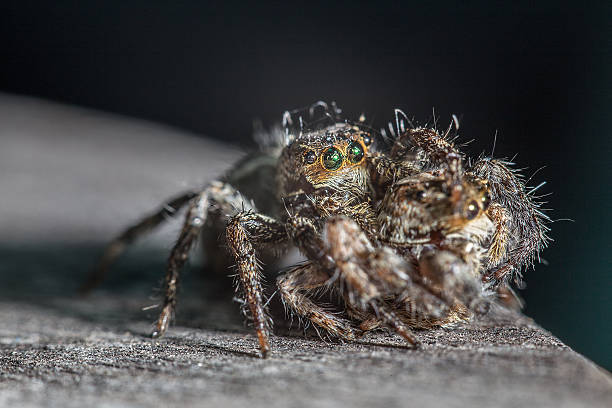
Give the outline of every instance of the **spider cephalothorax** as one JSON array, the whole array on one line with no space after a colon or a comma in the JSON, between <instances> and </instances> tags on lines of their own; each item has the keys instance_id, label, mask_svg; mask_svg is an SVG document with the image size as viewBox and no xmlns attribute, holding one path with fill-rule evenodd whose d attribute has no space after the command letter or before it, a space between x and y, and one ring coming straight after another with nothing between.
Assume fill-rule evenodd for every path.
<instances>
[{"instance_id":1,"label":"spider cephalothorax","mask_svg":"<svg viewBox=\"0 0 612 408\"><path fill-rule=\"evenodd\" d=\"M165 217L188 205L182 231L169 257L165 283L165 298L152 336L162 336L167 329L175 308L180 270L203 227L213 223L224 225L226 244L236 264L237 288L244 299L245 310L254 324L262 357L269 353L270 322L266 309L258 256L264 248L283 249L292 243L306 258L305 263L290 268L277 278L278 291L288 309L331 334L346 340L354 340L363 333L381 326L392 328L413 345L417 344L409 328L429 328L470 318L470 310L477 310L483 296L482 277L505 285L512 271L529 262L546 243L544 219L519 178L500 161L480 160L466 169L464 156L434 129L424 128L405 129L396 112L397 136L388 150L374 148L380 135L361 122L354 123L341 119L337 107L319 102L309 108L284 114L285 131L279 129L264 137L266 147L263 153L241 161L222 179L211 182L203 190L187 192L171 200L158 211L127 230L108 246L92 283L96 280L130 242L161 223ZM338 295L338 311L320 305L313 294L327 289ZM244 197L241 191L253 191L256 196ZM313 114L323 108L321 118Z\"/></svg>"}]
</instances>

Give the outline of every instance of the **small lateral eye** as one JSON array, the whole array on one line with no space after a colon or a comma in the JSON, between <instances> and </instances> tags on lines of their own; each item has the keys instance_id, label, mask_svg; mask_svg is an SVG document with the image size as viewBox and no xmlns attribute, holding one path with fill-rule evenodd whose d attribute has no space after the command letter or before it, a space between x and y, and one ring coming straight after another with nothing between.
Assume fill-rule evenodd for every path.
<instances>
[{"instance_id":1,"label":"small lateral eye","mask_svg":"<svg viewBox=\"0 0 612 408\"><path fill-rule=\"evenodd\" d=\"M362 146L359 142L354 141L348 146L347 151L347 156L350 162L356 164L354 163L358 163L363 159L364 155L364 150Z\"/></svg>"},{"instance_id":2,"label":"small lateral eye","mask_svg":"<svg viewBox=\"0 0 612 408\"><path fill-rule=\"evenodd\" d=\"M324 151L321 157L323 166L328 170L336 170L341 167L343 159L342 153L338 149L334 147L330 147Z\"/></svg>"},{"instance_id":3,"label":"small lateral eye","mask_svg":"<svg viewBox=\"0 0 612 408\"><path fill-rule=\"evenodd\" d=\"M372 137L371 139L370 135L364 133L363 135L362 133L362 139L365 146L370 146L372 142Z\"/></svg>"},{"instance_id":4,"label":"small lateral eye","mask_svg":"<svg viewBox=\"0 0 612 408\"><path fill-rule=\"evenodd\" d=\"M491 202L491 198L489 193L487 192L486 191L481 200L483 210L487 210Z\"/></svg>"},{"instance_id":5,"label":"small lateral eye","mask_svg":"<svg viewBox=\"0 0 612 408\"><path fill-rule=\"evenodd\" d=\"M415 201L420 202L427 197L427 194L425 190L417 190L408 188L403 190L403 197L408 200L411 201Z\"/></svg>"},{"instance_id":6,"label":"small lateral eye","mask_svg":"<svg viewBox=\"0 0 612 408\"><path fill-rule=\"evenodd\" d=\"M465 209L465 215L466 219L471 220L473 220L479 213L480 209L477 202L475 200L471 200L467 205Z\"/></svg>"},{"instance_id":7,"label":"small lateral eye","mask_svg":"<svg viewBox=\"0 0 612 408\"><path fill-rule=\"evenodd\" d=\"M313 164L316 160L316 153L313 151L309 151L304 154L304 159L305 163L309 164Z\"/></svg>"}]
</instances>

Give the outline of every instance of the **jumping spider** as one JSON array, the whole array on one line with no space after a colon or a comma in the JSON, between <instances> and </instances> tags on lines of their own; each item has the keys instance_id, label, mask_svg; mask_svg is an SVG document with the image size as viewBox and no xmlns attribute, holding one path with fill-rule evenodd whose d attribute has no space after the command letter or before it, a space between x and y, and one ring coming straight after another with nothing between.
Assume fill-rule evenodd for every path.
<instances>
[{"instance_id":1,"label":"jumping spider","mask_svg":"<svg viewBox=\"0 0 612 408\"><path fill-rule=\"evenodd\" d=\"M413 254L433 246L455 254L458 266L460 258L470 273L504 296L513 293L509 285L512 277L519 285L523 268L533 265L535 258L550 240L547 236L549 218L539 209L540 205L532 196L535 189L527 189L519 173L511 169L511 163L483 157L472 163L461 154L452 143L432 129L418 128L405 131L397 139L390 155L410 145L413 152L425 152L427 160L421 163L422 170L396 182L389 188L379 208L380 241L397 248L410 248ZM421 273L425 274L427 267L421 267Z\"/></svg>"},{"instance_id":2,"label":"jumping spider","mask_svg":"<svg viewBox=\"0 0 612 408\"><path fill-rule=\"evenodd\" d=\"M167 330L175 308L180 270L206 223L224 225L227 247L235 260L238 286L256 331L261 355L268 356L271 322L266 311L258 255L267 248L282 249L292 244L307 258L305 262L290 268L278 277L277 284L283 302L293 312L334 336L350 341L379 326L390 327L412 344L418 345L409 328L428 328L467 319L473 311L481 309L485 293L483 279L490 286L506 286L512 270L520 270L546 243L544 218L518 178L501 162L483 159L464 170L464 158L447 139L433 129L417 128L406 130L396 111L397 135L390 148L385 148L381 135L361 122L341 120L336 106L318 103L307 109L284 114L284 132L276 131L266 144L265 152L241 162L221 180L211 182L202 191L189 191L171 200L158 211L130 228L109 244L87 286L94 287L110 264L132 241L155 227L182 207L188 206L182 230L170 254L166 273L164 302L152 336L159 337ZM261 174L260 185L265 193L246 200L235 187L246 172ZM330 290L338 295L342 315L319 305L313 291ZM271 173L276 181L273 191L276 200L268 201ZM263 203L263 211L257 211L256 203ZM323 114L317 119L315 113L322 108Z\"/></svg>"}]
</instances>

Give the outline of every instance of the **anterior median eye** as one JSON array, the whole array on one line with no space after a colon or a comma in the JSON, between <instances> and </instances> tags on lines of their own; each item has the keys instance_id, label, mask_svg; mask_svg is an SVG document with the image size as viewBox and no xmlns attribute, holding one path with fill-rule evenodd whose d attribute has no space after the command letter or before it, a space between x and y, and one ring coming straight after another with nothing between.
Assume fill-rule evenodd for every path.
<instances>
[{"instance_id":1,"label":"anterior median eye","mask_svg":"<svg viewBox=\"0 0 612 408\"><path fill-rule=\"evenodd\" d=\"M475 200L471 200L466 207L465 212L465 217L469 220L471 220L475 218L479 213L480 209L477 202Z\"/></svg>"},{"instance_id":2,"label":"anterior median eye","mask_svg":"<svg viewBox=\"0 0 612 408\"><path fill-rule=\"evenodd\" d=\"M330 147L322 153L322 162L324 167L328 170L335 170L339 168L342 164L343 158L342 153L338 149L334 147Z\"/></svg>"},{"instance_id":3,"label":"anterior median eye","mask_svg":"<svg viewBox=\"0 0 612 408\"><path fill-rule=\"evenodd\" d=\"M347 153L348 158L351 163L357 163L361 161L364 155L364 151L362 145L359 143L355 141L356 142L353 142L348 146Z\"/></svg>"}]
</instances>

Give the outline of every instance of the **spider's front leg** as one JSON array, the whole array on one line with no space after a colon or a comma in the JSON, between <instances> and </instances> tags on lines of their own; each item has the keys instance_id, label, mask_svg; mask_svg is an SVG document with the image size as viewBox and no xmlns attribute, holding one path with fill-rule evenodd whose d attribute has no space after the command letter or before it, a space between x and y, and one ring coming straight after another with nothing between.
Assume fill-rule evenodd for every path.
<instances>
[{"instance_id":1,"label":"spider's front leg","mask_svg":"<svg viewBox=\"0 0 612 408\"><path fill-rule=\"evenodd\" d=\"M166 331L173 316L176 303L176 298L180 274L180 270L188 258L189 252L195 242L206 219L210 202L210 191L208 189L198 195L191 204L187 213L186 218L178 239L171 252L168 260L167 269L165 280L164 303L154 329L151 335L155 338L162 336Z\"/></svg>"},{"instance_id":2,"label":"spider's front leg","mask_svg":"<svg viewBox=\"0 0 612 408\"><path fill-rule=\"evenodd\" d=\"M325 220L325 226L322 238L317 232L316 226L311 217L295 216L290 218L288 225L289 233L296 244L310 259L330 276L332 281L336 280L341 292L350 306L362 311L373 310L382 320L415 347L418 343L409 330L383 298L386 293L380 291L382 286L397 284L404 281L396 277L386 276L381 278L372 276L363 266L368 257L374 252L373 246L363 231L356 222L345 217L332 217ZM386 280L386 284L382 284L381 280Z\"/></svg>"},{"instance_id":3,"label":"spider's front leg","mask_svg":"<svg viewBox=\"0 0 612 408\"><path fill-rule=\"evenodd\" d=\"M480 280L481 258L483 254L478 250L476 245L462 239L448 239L443 241L436 247L428 245L421 251L419 258L419 269L423 277L435 288L450 298L463 305L468 309L483 315L488 309L489 304L483 295L484 290Z\"/></svg>"},{"instance_id":4,"label":"spider's front leg","mask_svg":"<svg viewBox=\"0 0 612 408\"><path fill-rule=\"evenodd\" d=\"M226 230L228 246L235 259L239 277L257 334L262 357L266 357L270 351L269 340L270 323L263 304L263 292L261 282L261 270L256 254L256 247L266 245L277 245L283 243L287 240L286 229L282 224L270 217L248 211L239 213L230 219Z\"/></svg>"},{"instance_id":5,"label":"spider's front leg","mask_svg":"<svg viewBox=\"0 0 612 408\"><path fill-rule=\"evenodd\" d=\"M353 220L343 217L336 217L327 221L324 232L325 246L336 263L346 289L349 306L348 311L362 320L361 329L365 331L378 327L380 321L389 326L414 345L418 344L407 327L430 327L446 320L454 309L454 298L447 292L432 287L430 282L423 278L413 265L387 247L374 247L363 232Z\"/></svg>"},{"instance_id":6,"label":"spider's front leg","mask_svg":"<svg viewBox=\"0 0 612 408\"><path fill-rule=\"evenodd\" d=\"M387 300L395 298L405 291L410 291L414 289L410 274L413 267L385 248L374 248L365 235L352 220L345 218L335 218L328 221L325 232L326 244L331 256L337 260L337 267L350 305L366 314L373 315L380 321L391 328L414 346L418 346L418 342L398 312ZM368 330L367 323L363 322L361 326L362 330Z\"/></svg>"},{"instance_id":7,"label":"spider's front leg","mask_svg":"<svg viewBox=\"0 0 612 408\"><path fill-rule=\"evenodd\" d=\"M469 315L467 307L479 313L484 313L488 304L482 295L482 286L478 278L481 254L477 247L466 241L451 239L444 241L442 248L430 247L421 251L415 266L388 247L373 247L354 221L342 217L333 217L326 222L323 235L330 256L334 259L346 286L349 303L359 305L356 311L350 307L346 309L364 321L360 327L364 330L375 328L380 320L402 333L401 323L409 327L428 328L466 319ZM376 301L368 304L371 300L363 297L363 291L358 288L372 286L369 292ZM364 304L368 305L380 317L368 316L368 311Z\"/></svg>"},{"instance_id":8,"label":"spider's front leg","mask_svg":"<svg viewBox=\"0 0 612 408\"><path fill-rule=\"evenodd\" d=\"M178 287L180 276L180 271L188 258L189 252L195 243L210 214L216 212L216 220L224 220L227 214L235 213L237 208L252 209L250 203L244 200L240 194L229 184L218 181L214 181L205 189L193 198L187 212L183 226L178 239L171 251L168 261L164 285L164 303L151 337L161 337L166 331L173 316L176 304Z\"/></svg>"}]
</instances>

